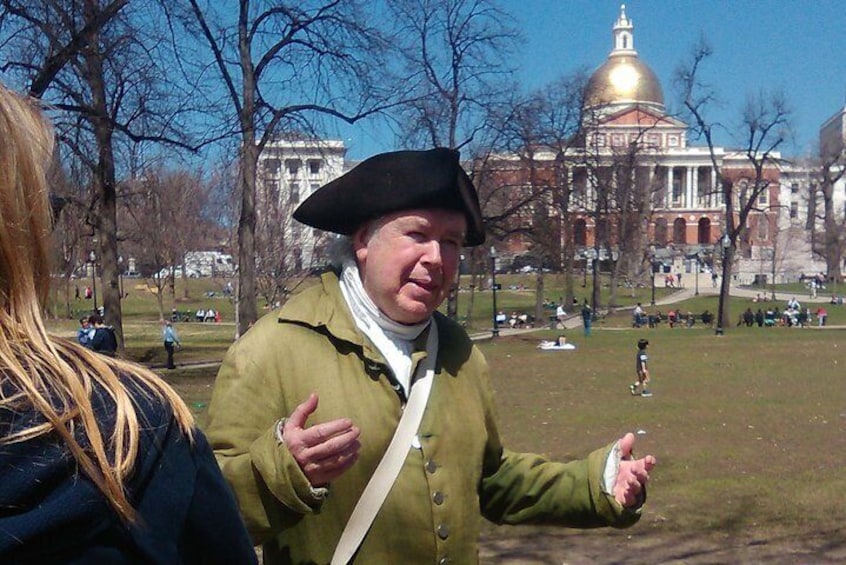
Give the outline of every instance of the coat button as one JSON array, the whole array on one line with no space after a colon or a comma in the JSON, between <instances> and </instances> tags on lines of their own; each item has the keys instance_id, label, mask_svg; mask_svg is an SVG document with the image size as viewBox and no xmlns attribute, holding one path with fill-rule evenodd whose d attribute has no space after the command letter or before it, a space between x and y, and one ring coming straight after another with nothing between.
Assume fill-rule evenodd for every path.
<instances>
[{"instance_id":1,"label":"coat button","mask_svg":"<svg viewBox=\"0 0 846 565\"><path fill-rule=\"evenodd\" d=\"M445 497L444 493L440 491L436 491L433 495L432 497L433 501L436 505L440 505L444 503Z\"/></svg>"},{"instance_id":2,"label":"coat button","mask_svg":"<svg viewBox=\"0 0 846 565\"><path fill-rule=\"evenodd\" d=\"M442 524L440 524L437 528L437 535L441 538L439 539L446 540L449 536L449 529L446 525Z\"/></svg>"},{"instance_id":3,"label":"coat button","mask_svg":"<svg viewBox=\"0 0 846 565\"><path fill-rule=\"evenodd\" d=\"M439 565L448 565L452 562L451 561L448 557L444 557L439 560Z\"/></svg>"},{"instance_id":4,"label":"coat button","mask_svg":"<svg viewBox=\"0 0 846 565\"><path fill-rule=\"evenodd\" d=\"M432 459L428 460L425 466L427 472L431 473L429 474L434 474L436 471L438 466L437 465Z\"/></svg>"}]
</instances>

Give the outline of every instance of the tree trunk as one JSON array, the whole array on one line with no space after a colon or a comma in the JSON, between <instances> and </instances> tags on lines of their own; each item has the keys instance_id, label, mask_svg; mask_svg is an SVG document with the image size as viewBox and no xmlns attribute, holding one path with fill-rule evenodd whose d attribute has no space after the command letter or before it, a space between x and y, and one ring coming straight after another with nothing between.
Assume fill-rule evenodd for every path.
<instances>
[{"instance_id":1,"label":"tree trunk","mask_svg":"<svg viewBox=\"0 0 846 565\"><path fill-rule=\"evenodd\" d=\"M617 291L618 271L620 263L619 261L614 261L612 257L610 272L609 285L609 300L608 305L610 310L618 306L617 299Z\"/></svg>"},{"instance_id":2,"label":"tree trunk","mask_svg":"<svg viewBox=\"0 0 846 565\"><path fill-rule=\"evenodd\" d=\"M599 268L598 249L594 248L595 254L591 261L592 279L593 286L591 296L591 308L596 315L596 313L601 303L601 285Z\"/></svg>"},{"instance_id":3,"label":"tree trunk","mask_svg":"<svg viewBox=\"0 0 846 565\"><path fill-rule=\"evenodd\" d=\"M843 239L842 230L837 221L834 202L834 184L830 179L826 178L822 184L822 192L824 203L824 244L823 255L826 262L827 274L829 281L840 281L843 250Z\"/></svg>"},{"instance_id":4,"label":"tree trunk","mask_svg":"<svg viewBox=\"0 0 846 565\"><path fill-rule=\"evenodd\" d=\"M238 228L239 250L238 321L238 332L241 336L257 319L255 272L255 227L256 223L255 194L256 168L258 153L255 143L254 132L245 132L241 153L241 170L240 174L241 204L241 212Z\"/></svg>"},{"instance_id":5,"label":"tree trunk","mask_svg":"<svg viewBox=\"0 0 846 565\"><path fill-rule=\"evenodd\" d=\"M238 275L238 308L237 327L238 335L243 335L258 318L256 299L255 237L256 219L255 201L256 197L256 171L259 151L256 144L255 117L256 86L247 27L246 14L242 13L239 23L239 50L243 84L242 100L243 106L239 115L242 137L239 181L241 197L241 208L238 228L239 256Z\"/></svg>"},{"instance_id":6,"label":"tree trunk","mask_svg":"<svg viewBox=\"0 0 846 565\"><path fill-rule=\"evenodd\" d=\"M537 272L536 279L535 306L534 318L535 322L535 327L539 327L545 325L546 321L546 317L544 307L544 299L545 279L542 267L542 265Z\"/></svg>"},{"instance_id":7,"label":"tree trunk","mask_svg":"<svg viewBox=\"0 0 846 565\"><path fill-rule=\"evenodd\" d=\"M448 294L447 301L447 316L451 319L456 320L458 316L458 282L454 281L452 285ZM460 277L460 267L459 270L459 275L456 275Z\"/></svg>"},{"instance_id":8,"label":"tree trunk","mask_svg":"<svg viewBox=\"0 0 846 565\"><path fill-rule=\"evenodd\" d=\"M114 327L118 343L118 353L124 354L121 300L119 289L118 270L115 170L112 142L113 127L108 118L109 110L107 106L103 65L103 56L97 48L99 41L99 32L93 31L88 39L89 49L84 50L86 67L85 77L91 92L91 105L95 113L92 123L98 147L98 161L95 172L94 187L98 196L99 207L96 221L99 237L99 254L102 296L106 323ZM97 17L99 9L98 4L95 0L86 0L84 10L86 21L91 21Z\"/></svg>"}]
</instances>

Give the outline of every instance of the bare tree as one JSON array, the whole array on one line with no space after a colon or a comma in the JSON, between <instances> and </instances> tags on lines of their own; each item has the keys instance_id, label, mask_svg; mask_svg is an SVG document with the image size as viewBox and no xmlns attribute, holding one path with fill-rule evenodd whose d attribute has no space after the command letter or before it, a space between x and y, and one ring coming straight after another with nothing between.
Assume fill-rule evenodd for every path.
<instances>
[{"instance_id":1,"label":"bare tree","mask_svg":"<svg viewBox=\"0 0 846 565\"><path fill-rule=\"evenodd\" d=\"M121 351L123 347L122 315L120 302L116 210L117 163L114 148L115 138L125 137L136 142L168 142L183 146L187 145L177 132L183 129L179 119L182 109L167 104L179 90L176 84L165 85L166 66L173 58L167 52L168 40L158 32L158 23L149 3L137 3L130 12L126 0L34 3L3 0L0 16L0 33L5 46L3 67L32 94L48 101L54 113L59 141L71 150L64 157L74 159L89 170L90 197L85 222L91 225L97 237L103 297L107 322L115 326Z\"/></svg>"},{"instance_id":2,"label":"bare tree","mask_svg":"<svg viewBox=\"0 0 846 565\"><path fill-rule=\"evenodd\" d=\"M196 232L204 229L201 214L204 198L204 187L199 172L178 171L170 172L160 168L146 170L142 176L123 185L122 196L122 216L127 218L127 237L136 243L137 257L143 273L147 275L148 287L156 294L161 320L165 317L164 296L166 291L174 288L176 267L182 265L182 276L187 278L187 267L183 260L190 244L196 241Z\"/></svg>"},{"instance_id":3,"label":"bare tree","mask_svg":"<svg viewBox=\"0 0 846 565\"><path fill-rule=\"evenodd\" d=\"M633 139L626 145L611 148L610 165L613 171L609 189L611 197L605 200L609 208L607 216L609 223L608 229L613 233L614 250L610 245L606 247L605 254L610 263L610 276L609 307L615 307L617 303L618 282L623 276L630 285L642 278L646 245L646 228L652 216L652 197L658 189L658 179L652 172L660 155L659 147L650 146L646 141L648 132L652 131L657 121L647 120L638 127Z\"/></svg>"},{"instance_id":4,"label":"bare tree","mask_svg":"<svg viewBox=\"0 0 846 565\"><path fill-rule=\"evenodd\" d=\"M825 260L828 280L834 282L841 282L843 260L846 250L846 215L836 208L835 189L837 184L846 174L846 153L841 133L838 129L836 136L821 139L817 169L819 173L819 182L810 185L809 204L809 222L813 222L812 230L815 235L812 242L813 251ZM822 201L822 215L818 214L816 204L818 200ZM817 220L822 220L823 228L821 232L816 231Z\"/></svg>"},{"instance_id":5,"label":"bare tree","mask_svg":"<svg viewBox=\"0 0 846 565\"><path fill-rule=\"evenodd\" d=\"M722 157L718 157L714 139L714 129L721 126L707 120L707 107L717 99L714 91L701 81L702 65L713 52L703 37L694 47L690 59L679 66L675 73L674 82L679 91L684 108L692 120L691 127L693 133L704 138L710 153L711 163L716 175L716 186L720 190L725 209L724 232L728 245L724 247L724 255L718 314L717 333L722 333L729 318L728 297L735 253L746 240L747 221L752 211L761 211L759 200L773 185L780 157L777 151L789 135L791 113L783 96L779 93L750 95L741 113L741 124L738 129L742 142L738 154L744 158L745 167L727 170Z\"/></svg>"},{"instance_id":6,"label":"bare tree","mask_svg":"<svg viewBox=\"0 0 846 565\"><path fill-rule=\"evenodd\" d=\"M444 147L459 149L469 144L478 134L491 125L493 111L509 101L513 90L511 82L512 68L508 63L517 34L508 23L513 19L490 0L397 0L387 3L395 25L394 44L402 62L394 80L404 85L408 102L398 107L396 119L403 144L412 147ZM457 317L457 284L453 283L447 302L447 316Z\"/></svg>"},{"instance_id":7,"label":"bare tree","mask_svg":"<svg viewBox=\"0 0 846 565\"><path fill-rule=\"evenodd\" d=\"M562 77L546 87L514 103L506 119L502 120L502 148L516 156L523 174L514 179L524 186L515 186L515 190L523 194L525 199L512 199L512 203L522 206L513 210L507 223L513 236L521 237L527 242L536 261L536 291L535 318L540 319L545 313L543 307L545 282L544 267L553 267L564 272L566 304L572 304L574 292L572 275L574 251L572 228L572 185L573 155L582 144L581 126L584 103L584 90L587 78L583 70Z\"/></svg>"},{"instance_id":8,"label":"bare tree","mask_svg":"<svg viewBox=\"0 0 846 565\"><path fill-rule=\"evenodd\" d=\"M206 47L194 56L202 71L210 76L208 65L216 71L211 91L218 90L222 80L229 116L223 119L222 136L235 136L239 145L238 191L240 199L240 215L238 223L238 327L241 334L257 319L256 294L256 189L258 156L277 131L294 129L314 133L321 117L339 119L352 124L380 109L387 96L374 78L384 66L377 61L385 41L367 22L380 20L365 13L366 3L358 0L341 1L335 0L292 2L238 0L236 10L212 1L185 0L171 7L172 13L187 29L189 38L197 38Z\"/></svg>"},{"instance_id":9,"label":"bare tree","mask_svg":"<svg viewBox=\"0 0 846 565\"><path fill-rule=\"evenodd\" d=\"M388 4L398 28L394 36L403 62L402 75L410 101L399 112L402 138L411 145L438 146L454 148L463 147L488 125L492 109L510 99L512 68L508 63L510 54L514 50L517 33L508 23L514 19L489 0L397 0Z\"/></svg>"}]
</instances>

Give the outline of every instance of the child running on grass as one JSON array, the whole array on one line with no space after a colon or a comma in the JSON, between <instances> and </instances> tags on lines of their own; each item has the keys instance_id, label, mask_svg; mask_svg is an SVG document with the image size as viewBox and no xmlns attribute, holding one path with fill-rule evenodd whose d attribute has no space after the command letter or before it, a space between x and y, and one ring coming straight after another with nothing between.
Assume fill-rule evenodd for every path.
<instances>
[{"instance_id":1,"label":"child running on grass","mask_svg":"<svg viewBox=\"0 0 846 565\"><path fill-rule=\"evenodd\" d=\"M648 357L646 352L649 342L645 339L640 339L637 344L638 350L636 357L636 365L637 381L629 386L632 396L640 394L643 397L651 397L652 393L648 390L647 385L650 380L647 364ZM637 393L640 387L641 392Z\"/></svg>"}]
</instances>

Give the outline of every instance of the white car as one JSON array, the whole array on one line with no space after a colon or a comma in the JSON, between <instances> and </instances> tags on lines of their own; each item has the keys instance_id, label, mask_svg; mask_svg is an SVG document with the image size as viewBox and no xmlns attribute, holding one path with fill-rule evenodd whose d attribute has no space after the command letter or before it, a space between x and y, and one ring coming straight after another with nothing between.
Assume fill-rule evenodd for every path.
<instances>
[{"instance_id":1,"label":"white car","mask_svg":"<svg viewBox=\"0 0 846 565\"><path fill-rule=\"evenodd\" d=\"M172 274L174 278L183 278L183 267L180 265L175 267L165 267L153 275L153 278L164 278L168 277ZM188 278L198 278L201 276L198 270L188 268L185 273Z\"/></svg>"}]
</instances>

